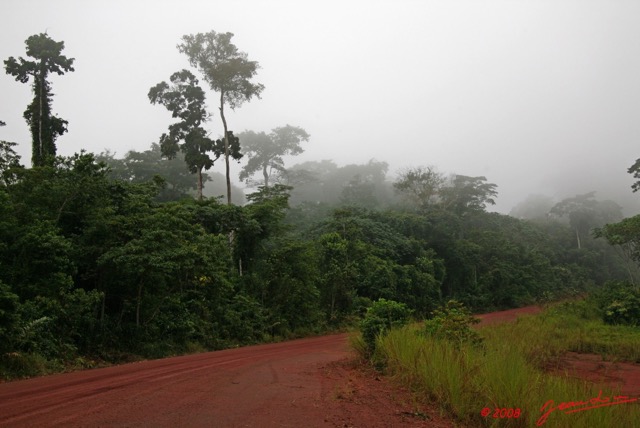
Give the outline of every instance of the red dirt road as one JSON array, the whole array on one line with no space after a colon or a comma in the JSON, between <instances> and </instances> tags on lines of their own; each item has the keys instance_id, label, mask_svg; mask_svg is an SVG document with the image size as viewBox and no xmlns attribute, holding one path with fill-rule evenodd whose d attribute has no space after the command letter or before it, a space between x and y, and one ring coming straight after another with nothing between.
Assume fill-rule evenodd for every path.
<instances>
[{"instance_id":1,"label":"red dirt road","mask_svg":"<svg viewBox=\"0 0 640 428\"><path fill-rule=\"evenodd\" d=\"M452 426L415 409L407 392L394 389L385 380L366 375L350 366L347 334L335 335L150 361L0 384L0 426L15 427L61 426L68 427L138 427L142 426L165 427L317 427Z\"/></svg>"},{"instance_id":2,"label":"red dirt road","mask_svg":"<svg viewBox=\"0 0 640 428\"><path fill-rule=\"evenodd\" d=\"M0 384L0 427L341 427L454 427L452 422L440 416L437 409L416 402L409 392L391 384L388 379L357 368L349 348L347 334L335 335L150 361ZM562 366L566 374L596 381L608 381L626 391L640 391L639 381L640 365L619 364L612 369L592 360L591 365L578 367L573 358L583 361L590 356L570 356ZM539 312L535 306L477 316L483 320L479 325L512 321L519 315Z\"/></svg>"},{"instance_id":3,"label":"red dirt road","mask_svg":"<svg viewBox=\"0 0 640 428\"><path fill-rule=\"evenodd\" d=\"M494 324L504 322L511 322L516 320L519 316L536 314L542 311L542 307L535 305L525 307L494 312L485 314L475 315L475 317L480 319L480 323L476 324L479 326Z\"/></svg>"}]
</instances>

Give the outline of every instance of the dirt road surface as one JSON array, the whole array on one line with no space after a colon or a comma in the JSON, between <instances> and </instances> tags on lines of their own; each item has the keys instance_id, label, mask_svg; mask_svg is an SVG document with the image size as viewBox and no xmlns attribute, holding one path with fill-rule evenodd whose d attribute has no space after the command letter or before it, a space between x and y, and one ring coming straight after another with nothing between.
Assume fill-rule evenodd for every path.
<instances>
[{"instance_id":1,"label":"dirt road surface","mask_svg":"<svg viewBox=\"0 0 640 428\"><path fill-rule=\"evenodd\" d=\"M354 427L429 426L444 427L452 425L424 409L416 410L408 392L392 387L385 379L365 374L353 366L346 334L335 335L150 361L0 384L0 427L307 427Z\"/></svg>"},{"instance_id":2,"label":"dirt road surface","mask_svg":"<svg viewBox=\"0 0 640 428\"><path fill-rule=\"evenodd\" d=\"M389 427L454 427L452 421L442 417L436 407L417 403L408 391L391 384L390 380L358 367L349 348L347 334L341 334L280 343L255 346L49 376L0 384L0 427L297 427L358 427L366 428ZM574 376L596 381L610 381L636 392L640 378L629 375L640 373L640 365L615 367L626 372L607 371L612 379L603 379L598 368L602 362L571 371ZM482 325L515 320L518 315L539 312L539 308L529 307L478 316ZM580 362L589 356L579 355ZM577 368L575 363L565 367Z\"/></svg>"}]
</instances>

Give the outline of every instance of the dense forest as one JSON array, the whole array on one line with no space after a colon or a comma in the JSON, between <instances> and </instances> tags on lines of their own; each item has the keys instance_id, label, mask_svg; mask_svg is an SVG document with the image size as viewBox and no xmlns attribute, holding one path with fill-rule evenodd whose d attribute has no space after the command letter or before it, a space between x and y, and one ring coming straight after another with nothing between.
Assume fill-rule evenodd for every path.
<instances>
[{"instance_id":1,"label":"dense forest","mask_svg":"<svg viewBox=\"0 0 640 428\"><path fill-rule=\"evenodd\" d=\"M51 90L46 73L73 72L73 60L62 55L63 44L41 34L27 39L27 52L34 60L8 58L4 69L22 83L32 81L34 98L24 114L32 133L32 167L24 166L12 142L0 141L0 369L8 376L62 369L65 364L92 366L97 361L113 362L227 347L323 332L354 324L378 298L404 303L418 319L426 317L442 303L454 298L476 311L508 308L575 295L612 280L634 282L637 277L639 216L623 220L620 206L587 193L555 202L532 198L515 209L512 216L487 211L498 195L497 185L482 177L440 173L433 167L408 168L392 181L385 162L340 166L330 159L285 166L285 162L313 141L304 129L286 124L267 133L248 131L235 134L226 127L224 106L236 108L260 93L262 86L251 82L257 67L230 42L232 34L210 33L184 37L180 49L219 96L224 136L214 141L202 127L207 119L204 92L193 73L184 69L149 90L150 103L165 106L176 120L146 152L129 151L122 159L111 153L82 152L68 157L56 155L55 139L66 132L66 122L51 113ZM231 185L229 159L243 162L239 175L250 192ZM213 45L226 47L227 62L212 65L205 52ZM206 173L221 158L225 163L226 176ZM638 179L639 161L630 170Z\"/></svg>"}]
</instances>

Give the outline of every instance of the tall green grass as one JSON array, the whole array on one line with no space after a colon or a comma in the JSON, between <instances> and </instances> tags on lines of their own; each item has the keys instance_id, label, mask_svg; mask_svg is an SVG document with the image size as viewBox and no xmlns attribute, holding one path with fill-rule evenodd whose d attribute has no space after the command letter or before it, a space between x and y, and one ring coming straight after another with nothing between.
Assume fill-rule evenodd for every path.
<instances>
[{"instance_id":1,"label":"tall green grass","mask_svg":"<svg viewBox=\"0 0 640 428\"><path fill-rule=\"evenodd\" d=\"M537 316L522 318L516 322L481 328L480 333L484 339L483 346L458 345L426 335L418 334L419 328L411 326L392 331L378 340L374 358L393 376L413 389L418 396L435 401L462 422L471 426L517 427L533 427L543 414L541 408L549 400L553 400L556 406L564 402L587 400L598 396L602 390L602 397L611 397L619 393L606 387L565 377L548 374L544 369L557 365L563 352L570 350L582 352L602 352L609 359L634 360L640 350L640 331L604 325L588 314L587 308L568 305L561 307L551 308ZM560 410L552 411L544 427L627 427L640 426L640 401L567 414ZM522 412L519 418L492 418L495 408L519 408ZM480 416L484 407L491 409L491 415L487 417Z\"/></svg>"}]
</instances>

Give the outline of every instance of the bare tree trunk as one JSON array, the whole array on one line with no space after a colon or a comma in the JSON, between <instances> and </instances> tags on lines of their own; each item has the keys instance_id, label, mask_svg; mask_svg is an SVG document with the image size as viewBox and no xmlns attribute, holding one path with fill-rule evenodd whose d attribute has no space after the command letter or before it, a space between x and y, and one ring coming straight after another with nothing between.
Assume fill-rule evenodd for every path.
<instances>
[{"instance_id":1,"label":"bare tree trunk","mask_svg":"<svg viewBox=\"0 0 640 428\"><path fill-rule=\"evenodd\" d=\"M44 82L44 75L41 75L40 90L39 116L38 121L39 119L39 145L40 161L39 159L40 166L44 165L43 142L42 128L43 120L43 104Z\"/></svg>"},{"instance_id":2,"label":"bare tree trunk","mask_svg":"<svg viewBox=\"0 0 640 428\"><path fill-rule=\"evenodd\" d=\"M228 135L228 131L226 119L224 115L224 92L225 91L221 90L220 101L220 107L219 107L224 129L225 157L226 182L227 190L227 204L231 206L231 194L230 171L230 164L229 160L230 152ZM235 234L233 230L231 230L228 237L229 243L229 248L233 254L233 247L235 239ZM240 263L239 268L240 275L242 275L242 268Z\"/></svg>"},{"instance_id":3,"label":"bare tree trunk","mask_svg":"<svg viewBox=\"0 0 640 428\"><path fill-rule=\"evenodd\" d=\"M229 160L230 152L229 144L227 123L224 114L224 92L225 91L221 90L220 101L220 110L221 118L223 123L224 131L225 155L226 185L227 183L227 201L228 205L231 205L231 194L230 171L230 164Z\"/></svg>"},{"instance_id":4,"label":"bare tree trunk","mask_svg":"<svg viewBox=\"0 0 640 428\"><path fill-rule=\"evenodd\" d=\"M577 243L578 249L581 249L581 242L578 229L576 227L576 233Z\"/></svg>"},{"instance_id":5,"label":"bare tree trunk","mask_svg":"<svg viewBox=\"0 0 640 428\"><path fill-rule=\"evenodd\" d=\"M199 201L202 201L203 197L203 188L202 171L203 167L199 165L198 169L198 173L197 192L197 196Z\"/></svg>"},{"instance_id":6,"label":"bare tree trunk","mask_svg":"<svg viewBox=\"0 0 640 428\"><path fill-rule=\"evenodd\" d=\"M263 165L263 169L264 185L265 189L268 189L269 185L269 176L267 170L267 164L265 164Z\"/></svg>"}]
</instances>

